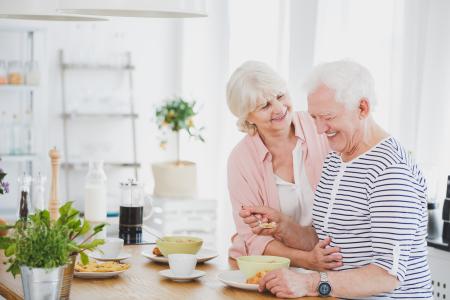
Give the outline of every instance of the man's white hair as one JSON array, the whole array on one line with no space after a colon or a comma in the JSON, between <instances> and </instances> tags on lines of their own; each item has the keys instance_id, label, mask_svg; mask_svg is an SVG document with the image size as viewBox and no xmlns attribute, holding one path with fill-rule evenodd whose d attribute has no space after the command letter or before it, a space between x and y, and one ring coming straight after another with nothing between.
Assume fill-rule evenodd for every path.
<instances>
[{"instance_id":1,"label":"man's white hair","mask_svg":"<svg viewBox=\"0 0 450 300\"><path fill-rule=\"evenodd\" d=\"M374 85L374 79L367 68L355 62L348 60L339 60L336 61L325 63L316 66L308 77L304 85L308 95L312 93L323 85L335 91L335 97L337 101L346 104L347 108L352 108L356 107L361 99L366 99L373 108L376 103L376 99Z\"/></svg>"},{"instance_id":2,"label":"man's white hair","mask_svg":"<svg viewBox=\"0 0 450 300\"><path fill-rule=\"evenodd\" d=\"M234 71L228 82L226 94L227 98L227 103L230 110L238 119L237 124L239 130L253 135L256 131L255 125L249 124L246 119L249 113L255 111L259 106L263 105L267 101L286 91L286 82L271 68L265 63L257 61L247 61Z\"/></svg>"}]
</instances>

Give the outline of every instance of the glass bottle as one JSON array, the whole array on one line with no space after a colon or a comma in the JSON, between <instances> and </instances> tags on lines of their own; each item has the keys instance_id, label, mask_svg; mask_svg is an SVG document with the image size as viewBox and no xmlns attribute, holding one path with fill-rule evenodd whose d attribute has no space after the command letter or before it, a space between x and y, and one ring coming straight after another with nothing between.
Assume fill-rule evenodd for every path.
<instances>
[{"instance_id":1,"label":"glass bottle","mask_svg":"<svg viewBox=\"0 0 450 300\"><path fill-rule=\"evenodd\" d=\"M10 61L8 64L8 83L11 84L15 85L19 85L24 83L23 76L23 65L21 61Z\"/></svg>"},{"instance_id":2,"label":"glass bottle","mask_svg":"<svg viewBox=\"0 0 450 300\"><path fill-rule=\"evenodd\" d=\"M10 121L8 117L8 115L6 111L2 111L1 115L0 116L0 155L3 154L9 154L10 150Z\"/></svg>"},{"instance_id":3,"label":"glass bottle","mask_svg":"<svg viewBox=\"0 0 450 300\"><path fill-rule=\"evenodd\" d=\"M28 110L26 110L23 116L23 120L21 121L20 128L20 145L18 145L19 151L22 154L29 154L33 153L33 144L32 123L32 113Z\"/></svg>"},{"instance_id":4,"label":"glass bottle","mask_svg":"<svg viewBox=\"0 0 450 300\"><path fill-rule=\"evenodd\" d=\"M84 213L85 219L94 222L102 222L106 220L107 214L107 191L106 184L107 178L105 173L103 169L103 161L89 161L89 170L86 179L84 190L85 194L84 203Z\"/></svg>"},{"instance_id":5,"label":"glass bottle","mask_svg":"<svg viewBox=\"0 0 450 300\"><path fill-rule=\"evenodd\" d=\"M25 83L28 85L39 85L40 81L40 76L38 62L36 61L30 61L26 63L25 68Z\"/></svg>"},{"instance_id":6,"label":"glass bottle","mask_svg":"<svg viewBox=\"0 0 450 300\"><path fill-rule=\"evenodd\" d=\"M12 155L16 155L21 154L21 140L22 130L20 122L18 115L14 114L13 114L10 126L11 130L10 131L10 148L9 153Z\"/></svg>"},{"instance_id":7,"label":"glass bottle","mask_svg":"<svg viewBox=\"0 0 450 300\"><path fill-rule=\"evenodd\" d=\"M31 177L27 175L25 173L18 179L20 191L19 208L19 217L22 218L27 218L27 217L29 213L29 197L30 189Z\"/></svg>"},{"instance_id":8,"label":"glass bottle","mask_svg":"<svg viewBox=\"0 0 450 300\"><path fill-rule=\"evenodd\" d=\"M38 210L42 211L43 210L47 208L47 205L45 199L45 191L46 177L41 175L40 171L37 176L33 181L33 196L31 200L31 204L33 212L34 214Z\"/></svg>"}]
</instances>

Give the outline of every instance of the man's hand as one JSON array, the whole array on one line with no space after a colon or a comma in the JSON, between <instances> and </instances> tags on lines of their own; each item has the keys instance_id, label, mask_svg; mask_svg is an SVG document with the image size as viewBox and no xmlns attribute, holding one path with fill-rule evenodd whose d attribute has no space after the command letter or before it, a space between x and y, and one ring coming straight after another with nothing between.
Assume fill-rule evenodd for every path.
<instances>
[{"instance_id":1,"label":"man's hand","mask_svg":"<svg viewBox=\"0 0 450 300\"><path fill-rule=\"evenodd\" d=\"M342 256L338 247L327 247L331 242L331 237L327 237L323 240L319 241L316 245L313 250L308 253L307 268L310 269L320 271L332 270L338 267L342 266Z\"/></svg>"},{"instance_id":2,"label":"man's hand","mask_svg":"<svg viewBox=\"0 0 450 300\"><path fill-rule=\"evenodd\" d=\"M268 290L277 297L282 298L296 298L306 296L316 296L317 292L314 285L317 280L314 276L317 277L317 273L311 274L301 274L290 270L286 268L281 268L267 273L260 281L258 291L262 292L266 289Z\"/></svg>"}]
</instances>

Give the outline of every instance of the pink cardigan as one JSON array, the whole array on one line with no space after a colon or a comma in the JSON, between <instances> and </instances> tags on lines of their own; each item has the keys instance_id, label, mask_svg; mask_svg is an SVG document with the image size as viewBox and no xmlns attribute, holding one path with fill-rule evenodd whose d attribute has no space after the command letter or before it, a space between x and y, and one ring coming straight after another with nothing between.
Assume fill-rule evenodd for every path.
<instances>
[{"instance_id":1,"label":"pink cardigan","mask_svg":"<svg viewBox=\"0 0 450 300\"><path fill-rule=\"evenodd\" d=\"M243 255L262 255L266 246L274 238L269 236L260 236L253 234L249 228L238 215L242 206L267 206L279 210L278 192L274 178L271 155L258 134L253 136L247 135L235 146L228 159L228 186L237 233L232 238L232 244L229 250L229 257L236 258ZM326 136L318 134L313 120L307 112L295 112L293 119L295 134L302 143L302 161L305 165L306 174L314 192L321 176L323 161L330 150Z\"/></svg>"}]
</instances>

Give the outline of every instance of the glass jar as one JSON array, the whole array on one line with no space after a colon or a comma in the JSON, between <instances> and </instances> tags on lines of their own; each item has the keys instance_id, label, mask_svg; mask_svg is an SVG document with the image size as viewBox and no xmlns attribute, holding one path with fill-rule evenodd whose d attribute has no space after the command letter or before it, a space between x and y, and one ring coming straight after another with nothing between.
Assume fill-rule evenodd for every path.
<instances>
[{"instance_id":1,"label":"glass jar","mask_svg":"<svg viewBox=\"0 0 450 300\"><path fill-rule=\"evenodd\" d=\"M10 61L8 65L8 83L10 84L19 85L24 83L23 72L23 65L21 61Z\"/></svg>"},{"instance_id":2,"label":"glass jar","mask_svg":"<svg viewBox=\"0 0 450 300\"><path fill-rule=\"evenodd\" d=\"M6 62L2 60L0 60L0 85L3 85L8 83L7 73L7 69Z\"/></svg>"},{"instance_id":3,"label":"glass jar","mask_svg":"<svg viewBox=\"0 0 450 300\"><path fill-rule=\"evenodd\" d=\"M26 63L25 68L25 83L28 85L39 85L40 79L40 75L39 71L38 62L36 61L30 61Z\"/></svg>"}]
</instances>

